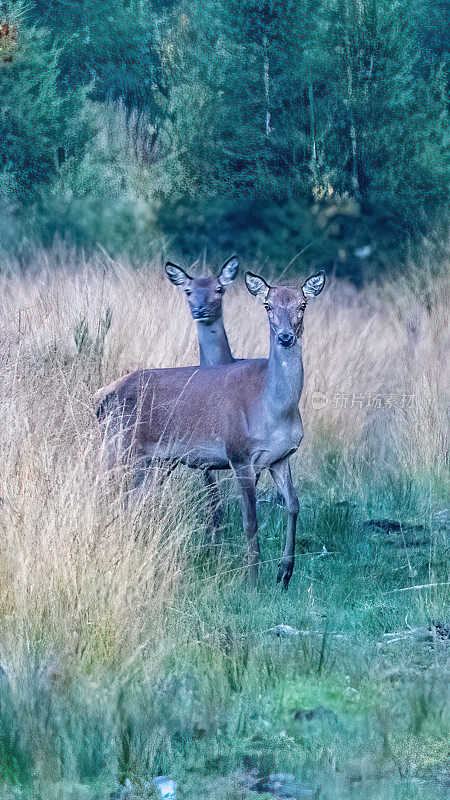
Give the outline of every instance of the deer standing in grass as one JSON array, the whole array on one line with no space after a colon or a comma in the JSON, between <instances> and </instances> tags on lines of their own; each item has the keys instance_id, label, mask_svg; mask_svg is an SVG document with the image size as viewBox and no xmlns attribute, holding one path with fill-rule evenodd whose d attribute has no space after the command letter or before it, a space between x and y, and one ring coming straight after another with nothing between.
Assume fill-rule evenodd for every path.
<instances>
[{"instance_id":1,"label":"deer standing in grass","mask_svg":"<svg viewBox=\"0 0 450 800\"><path fill-rule=\"evenodd\" d=\"M96 395L97 416L100 420L109 419L105 435L112 439L119 434L120 450L116 457L123 453L131 456L137 481L143 479L150 463L156 460L169 461L173 466L180 462L206 471L232 469L239 485L243 522L248 544L248 567L251 584L256 582L260 555L256 509L256 482L262 470L268 468L277 487L284 498L288 514L286 544L278 569L277 581L287 588L294 568L295 535L299 504L292 480L289 458L298 448L304 434L298 406L303 386L303 370L301 340L304 313L308 300L323 291L325 273L310 276L300 289L286 286L270 286L263 278L252 273L246 273L245 280L248 290L263 303L267 310L270 329L270 353L268 359L250 359L216 367L191 367L149 370L140 370L125 376L101 390Z\"/></svg>"},{"instance_id":2,"label":"deer standing in grass","mask_svg":"<svg viewBox=\"0 0 450 800\"><path fill-rule=\"evenodd\" d=\"M234 255L224 263L217 277L213 275L196 277L191 277L180 267L171 262L166 263L165 270L170 282L184 290L192 317L196 323L201 367L213 367L225 364L233 364L236 360L232 354L224 326L222 305L225 288L236 279L239 268L238 258ZM217 541L223 518L219 491L216 478L212 470L204 470L204 477L208 492L211 521L207 528L207 537L212 543Z\"/></svg>"},{"instance_id":3,"label":"deer standing in grass","mask_svg":"<svg viewBox=\"0 0 450 800\"><path fill-rule=\"evenodd\" d=\"M184 288L190 310L197 327L201 367L212 367L235 362L223 324L222 307L223 296L227 286L237 278L239 263L237 256L232 256L223 265L217 277L213 276L191 277L180 267L170 262L165 263L165 271L170 281L175 285Z\"/></svg>"}]
</instances>

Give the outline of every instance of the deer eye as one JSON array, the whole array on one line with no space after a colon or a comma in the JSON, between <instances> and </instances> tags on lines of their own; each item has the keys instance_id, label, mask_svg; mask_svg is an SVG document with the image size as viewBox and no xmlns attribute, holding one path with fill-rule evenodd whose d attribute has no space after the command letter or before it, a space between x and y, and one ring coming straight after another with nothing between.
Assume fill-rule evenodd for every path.
<instances>
[{"instance_id":1,"label":"deer eye","mask_svg":"<svg viewBox=\"0 0 450 800\"><path fill-rule=\"evenodd\" d=\"M192 290L187 288L185 290L186 295L189 296L192 294Z\"/></svg>"},{"instance_id":2,"label":"deer eye","mask_svg":"<svg viewBox=\"0 0 450 800\"><path fill-rule=\"evenodd\" d=\"M223 292L224 291L222 286L220 285L215 289L216 293L222 294Z\"/></svg>"}]
</instances>

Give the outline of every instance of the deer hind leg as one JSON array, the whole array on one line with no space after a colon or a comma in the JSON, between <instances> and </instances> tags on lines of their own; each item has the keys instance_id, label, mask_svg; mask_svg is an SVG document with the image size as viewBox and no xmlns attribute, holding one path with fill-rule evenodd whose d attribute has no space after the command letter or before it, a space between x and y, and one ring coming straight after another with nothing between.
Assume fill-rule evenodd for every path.
<instances>
[{"instance_id":1,"label":"deer hind leg","mask_svg":"<svg viewBox=\"0 0 450 800\"><path fill-rule=\"evenodd\" d=\"M215 473L210 470L205 470L204 475L205 482L207 489L207 497L210 513L210 517L207 528L207 539L210 544L217 544L221 539L220 531L223 521L223 511L221 505L221 501L216 478Z\"/></svg>"},{"instance_id":2,"label":"deer hind leg","mask_svg":"<svg viewBox=\"0 0 450 800\"><path fill-rule=\"evenodd\" d=\"M99 488L102 494L108 497L113 492L117 495L117 481L123 461L122 448L123 435L120 426L116 422L115 418L111 415L105 419L100 421L100 439L99 468L98 472Z\"/></svg>"},{"instance_id":3,"label":"deer hind leg","mask_svg":"<svg viewBox=\"0 0 450 800\"><path fill-rule=\"evenodd\" d=\"M131 465L131 478L129 488L126 497L126 506L132 508L137 508L144 505L151 491L155 489L155 484L158 478L158 465L150 462L143 457Z\"/></svg>"},{"instance_id":4,"label":"deer hind leg","mask_svg":"<svg viewBox=\"0 0 450 800\"><path fill-rule=\"evenodd\" d=\"M145 504L151 496L155 494L169 477L178 465L178 461L168 462L161 462L154 458L150 458L144 454L139 458L135 457L132 467L132 472L131 489L129 495L129 503L136 506Z\"/></svg>"},{"instance_id":5,"label":"deer hind leg","mask_svg":"<svg viewBox=\"0 0 450 800\"><path fill-rule=\"evenodd\" d=\"M284 551L279 566L277 577L277 583L281 582L283 589L287 589L293 572L295 557L295 538L297 519L299 511L299 501L293 485L291 472L288 457L272 465L269 469L273 479L277 487L284 498L288 513L286 543Z\"/></svg>"},{"instance_id":6,"label":"deer hind leg","mask_svg":"<svg viewBox=\"0 0 450 800\"><path fill-rule=\"evenodd\" d=\"M251 467L247 466L245 467L236 467L234 470L240 490L240 498L243 520L244 531L247 537L248 567L250 584L254 586L257 580L258 574L260 555L260 549L258 535L258 527L256 509L256 493L255 489L256 481L255 470Z\"/></svg>"}]
</instances>

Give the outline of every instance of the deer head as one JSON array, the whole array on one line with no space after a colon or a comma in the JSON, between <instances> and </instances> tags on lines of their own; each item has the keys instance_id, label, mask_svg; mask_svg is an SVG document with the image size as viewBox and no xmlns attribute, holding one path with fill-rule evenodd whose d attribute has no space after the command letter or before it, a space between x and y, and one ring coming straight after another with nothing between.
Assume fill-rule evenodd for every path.
<instances>
[{"instance_id":1,"label":"deer head","mask_svg":"<svg viewBox=\"0 0 450 800\"><path fill-rule=\"evenodd\" d=\"M300 289L289 286L271 286L260 276L248 271L245 275L245 282L248 290L263 303L267 311L272 339L278 346L286 348L292 347L299 339L303 331L303 316L308 300L321 292L325 284L325 273L321 272L308 278Z\"/></svg>"},{"instance_id":2,"label":"deer head","mask_svg":"<svg viewBox=\"0 0 450 800\"><path fill-rule=\"evenodd\" d=\"M218 276L194 277L190 276L180 267L170 262L165 264L165 271L169 279L174 285L179 286L184 290L193 319L205 325L210 325L222 316L222 305L223 295L228 285L238 276L239 262L237 256L233 256L223 264Z\"/></svg>"}]
</instances>

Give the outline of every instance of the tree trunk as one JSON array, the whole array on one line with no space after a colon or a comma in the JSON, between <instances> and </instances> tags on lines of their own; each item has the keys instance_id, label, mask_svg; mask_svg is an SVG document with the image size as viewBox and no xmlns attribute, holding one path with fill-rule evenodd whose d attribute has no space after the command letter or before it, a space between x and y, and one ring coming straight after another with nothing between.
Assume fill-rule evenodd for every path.
<instances>
[{"instance_id":1,"label":"tree trunk","mask_svg":"<svg viewBox=\"0 0 450 800\"><path fill-rule=\"evenodd\" d=\"M270 99L270 81L269 66L268 43L267 36L264 36L263 40L264 58L264 78L265 100L265 136L268 137L272 131L271 124Z\"/></svg>"},{"instance_id":2,"label":"tree trunk","mask_svg":"<svg viewBox=\"0 0 450 800\"><path fill-rule=\"evenodd\" d=\"M345 30L345 49L347 65L347 107L349 115L351 155L351 184L354 195L359 195L360 190L358 174L357 151L357 135L353 107L353 68L352 51L349 32L349 17L347 4L345 1L344 6Z\"/></svg>"},{"instance_id":3,"label":"tree trunk","mask_svg":"<svg viewBox=\"0 0 450 800\"><path fill-rule=\"evenodd\" d=\"M316 189L318 186L317 159L316 137L315 132L314 100L314 97L312 84L309 84L309 102L310 116L311 138L311 168L313 176L314 186Z\"/></svg>"},{"instance_id":4,"label":"tree trunk","mask_svg":"<svg viewBox=\"0 0 450 800\"><path fill-rule=\"evenodd\" d=\"M351 141L352 163L352 169L351 182L353 191L355 195L359 195L360 189L358 173L357 152L357 137L353 110L350 106L350 137Z\"/></svg>"}]
</instances>

